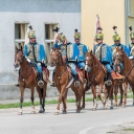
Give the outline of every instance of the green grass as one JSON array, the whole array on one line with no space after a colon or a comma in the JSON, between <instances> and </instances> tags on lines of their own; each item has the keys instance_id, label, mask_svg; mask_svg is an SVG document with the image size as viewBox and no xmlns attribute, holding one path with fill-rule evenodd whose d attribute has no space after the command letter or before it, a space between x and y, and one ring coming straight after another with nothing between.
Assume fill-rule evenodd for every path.
<instances>
[{"instance_id":1,"label":"green grass","mask_svg":"<svg viewBox=\"0 0 134 134\"><path fill-rule=\"evenodd\" d=\"M122 129L125 131L134 131L134 128L124 128L126 129Z\"/></svg>"},{"instance_id":2,"label":"green grass","mask_svg":"<svg viewBox=\"0 0 134 134\"><path fill-rule=\"evenodd\" d=\"M9 104L0 104L0 109L14 108L19 108L20 103L13 103ZM49 105L50 104L57 104L58 102L58 100L48 100L50 101L46 101L45 104ZM31 102L24 102L23 104L23 108L24 107L32 106ZM67 99L67 103L74 103L77 101L74 99ZM84 99L87 101L85 102L92 101L93 101L93 98L91 97L89 98ZM131 94L127 96L127 98L131 98L134 96ZM34 103L36 107L37 106L39 105L39 102L36 102ZM118 96L118 100L120 97L121 96Z\"/></svg>"}]
</instances>

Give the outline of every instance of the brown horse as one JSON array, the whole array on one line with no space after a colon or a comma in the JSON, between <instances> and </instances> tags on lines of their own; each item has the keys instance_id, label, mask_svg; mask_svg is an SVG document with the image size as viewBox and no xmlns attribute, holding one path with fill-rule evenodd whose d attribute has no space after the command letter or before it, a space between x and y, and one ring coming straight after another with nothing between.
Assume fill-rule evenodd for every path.
<instances>
[{"instance_id":1,"label":"brown horse","mask_svg":"<svg viewBox=\"0 0 134 134\"><path fill-rule=\"evenodd\" d=\"M68 89L69 88L70 88L74 91L76 98L77 113L78 111L79 113L82 108L80 105L81 103L81 99L83 94L84 88L84 82L81 82L80 80L80 85L79 87L75 87L74 84L74 80L72 76L71 76L67 66L64 62L62 56L61 52L57 49L53 48L51 51L50 56L50 65L52 66L56 66L54 74L54 80L56 87L57 87L60 94L59 96L58 103L56 110L54 114L59 114L61 100L63 103L63 110L62 108L63 113L64 113L68 112L66 110L67 106L66 105L66 100Z\"/></svg>"},{"instance_id":2,"label":"brown horse","mask_svg":"<svg viewBox=\"0 0 134 134\"><path fill-rule=\"evenodd\" d=\"M113 98L112 94L113 94L112 86L109 86L105 85L105 86L107 90L105 90L106 99L104 102L101 96L102 88L103 90L104 80L106 76L106 70L105 70L103 65L100 62L95 56L92 52L91 50L90 52L86 53L85 59L86 67L85 65L85 70L87 70L87 72L90 68L90 72L89 74L90 78L89 80L91 81L91 85L93 96L93 102L94 102L93 106L93 110L96 110L98 105L97 101L97 97L100 99L104 107L104 109L107 109L108 99L109 96L111 100L111 105L110 109L113 109L113 105L112 98L113 100L112 96ZM96 88L97 84L99 87L97 96L96 98Z\"/></svg>"},{"instance_id":3,"label":"brown horse","mask_svg":"<svg viewBox=\"0 0 134 134\"><path fill-rule=\"evenodd\" d=\"M39 112L42 113L46 112L45 111L45 107L44 109L45 104L45 100L47 84L44 80L44 85L41 89L38 85L37 82L37 72L35 68L36 67L32 67L29 62L28 63L24 55L23 54L22 50L20 50L18 49L16 53L15 60L15 67L21 66L20 67L20 76L19 74L20 90L21 94L20 101L20 109L18 113L20 115L22 115L23 110L22 109L23 102L24 98L24 90L26 87L30 89L31 91L31 97L32 105L32 109L31 113L35 114L34 101L34 89L36 86L37 91L39 95L40 101L40 108Z\"/></svg>"},{"instance_id":4,"label":"brown horse","mask_svg":"<svg viewBox=\"0 0 134 134\"><path fill-rule=\"evenodd\" d=\"M123 64L123 68L122 73L125 77L127 81L130 85L132 87L133 95L133 106L134 104L134 66L133 61L128 58L126 54L123 50L124 49L121 49L117 48L116 51L116 56L114 64L117 66L118 65L121 63ZM124 102L123 102L125 107L127 101L127 99L126 101L127 93L127 89L128 89L127 87L124 91Z\"/></svg>"},{"instance_id":5,"label":"brown horse","mask_svg":"<svg viewBox=\"0 0 134 134\"><path fill-rule=\"evenodd\" d=\"M120 106L125 107L126 103L125 102L126 98L126 94L124 93L127 93L128 83L126 79L125 78L121 80L116 79L114 80L113 81L113 91L115 96L115 100L114 105L116 106ZM119 66L114 65L114 66L116 70L119 74L122 74L121 70ZM120 100L119 105L118 103L117 105L118 101L117 97L118 91L120 88L120 93L121 97L120 95ZM123 99L124 97L124 101Z\"/></svg>"}]
</instances>

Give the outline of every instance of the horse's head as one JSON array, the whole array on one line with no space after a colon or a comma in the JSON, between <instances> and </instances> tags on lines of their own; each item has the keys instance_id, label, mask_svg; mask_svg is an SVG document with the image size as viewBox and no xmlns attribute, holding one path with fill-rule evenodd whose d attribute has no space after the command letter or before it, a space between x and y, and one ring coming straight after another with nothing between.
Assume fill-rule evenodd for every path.
<instances>
[{"instance_id":1,"label":"horse's head","mask_svg":"<svg viewBox=\"0 0 134 134\"><path fill-rule=\"evenodd\" d=\"M116 53L115 58L114 65L117 65L115 66L119 65L119 64L124 62L124 58L126 58L123 56L126 56L125 51L124 53L123 48L116 48Z\"/></svg>"},{"instance_id":2,"label":"horse's head","mask_svg":"<svg viewBox=\"0 0 134 134\"><path fill-rule=\"evenodd\" d=\"M94 57L93 56L92 49L90 52L86 53L85 58L85 64L86 64L85 69L87 72L90 68L91 70L91 68L93 64Z\"/></svg>"},{"instance_id":3,"label":"horse's head","mask_svg":"<svg viewBox=\"0 0 134 134\"><path fill-rule=\"evenodd\" d=\"M14 63L15 68L19 67L22 62L24 57L22 49L18 49L16 50L15 59L15 65Z\"/></svg>"},{"instance_id":4,"label":"horse's head","mask_svg":"<svg viewBox=\"0 0 134 134\"><path fill-rule=\"evenodd\" d=\"M56 66L62 64L63 64L62 54L61 53L58 49L52 48L50 55L50 66Z\"/></svg>"}]
</instances>

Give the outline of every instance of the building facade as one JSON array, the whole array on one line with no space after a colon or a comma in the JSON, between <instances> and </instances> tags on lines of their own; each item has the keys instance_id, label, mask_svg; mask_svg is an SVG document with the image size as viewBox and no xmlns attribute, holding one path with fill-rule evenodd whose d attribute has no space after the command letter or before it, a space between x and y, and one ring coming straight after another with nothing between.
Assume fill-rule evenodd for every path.
<instances>
[{"instance_id":1,"label":"building facade","mask_svg":"<svg viewBox=\"0 0 134 134\"><path fill-rule=\"evenodd\" d=\"M132 25L134 29L134 0L93 0L81 0L82 8L81 7L82 13L82 42L86 44L91 50L93 47L94 40L95 34L95 29L96 17L97 13L100 17L100 21L102 29L103 27L104 38L104 42L110 45L114 42L113 41L112 37L114 33L112 27L115 25L119 28L117 29L118 33L121 37L121 42L124 44L128 44L130 41L129 31L128 27Z\"/></svg>"},{"instance_id":2,"label":"building facade","mask_svg":"<svg viewBox=\"0 0 134 134\"><path fill-rule=\"evenodd\" d=\"M25 43L28 43L28 39L27 34L29 25L32 25L34 29L36 32L37 38L37 42L43 44L44 44L47 54L47 62L49 59L49 52L54 42L54 33L52 32L53 28L57 26L60 27L60 31L64 33L66 33L65 34L69 40L73 42L73 37L74 29L78 28L80 31L81 27L81 1L79 0L0 0L0 64L1 62L0 69L0 85L3 84L12 84L16 82L17 82L17 74L14 70L15 52L15 46L22 43L22 47Z\"/></svg>"}]
</instances>

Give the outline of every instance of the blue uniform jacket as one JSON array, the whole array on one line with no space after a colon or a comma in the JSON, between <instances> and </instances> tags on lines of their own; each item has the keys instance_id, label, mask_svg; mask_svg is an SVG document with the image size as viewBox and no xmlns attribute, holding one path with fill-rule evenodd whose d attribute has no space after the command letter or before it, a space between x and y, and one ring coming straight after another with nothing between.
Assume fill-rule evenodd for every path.
<instances>
[{"instance_id":1,"label":"blue uniform jacket","mask_svg":"<svg viewBox=\"0 0 134 134\"><path fill-rule=\"evenodd\" d=\"M102 46L102 55L101 53L102 56L100 60L100 62L104 64L108 64L112 65L112 51L110 47L108 45L104 44ZM100 45L96 44L94 47L94 54L97 55L96 51L98 46ZM96 57L97 57L97 56L96 55Z\"/></svg>"},{"instance_id":2,"label":"blue uniform jacket","mask_svg":"<svg viewBox=\"0 0 134 134\"><path fill-rule=\"evenodd\" d=\"M70 43L70 41L67 45L67 47L65 45L59 44L61 45L55 44L54 43L54 48L60 49L62 54L62 56L67 56L69 62L70 61L78 61L79 55L79 50L76 44ZM67 48L67 50L65 49Z\"/></svg>"}]
</instances>

